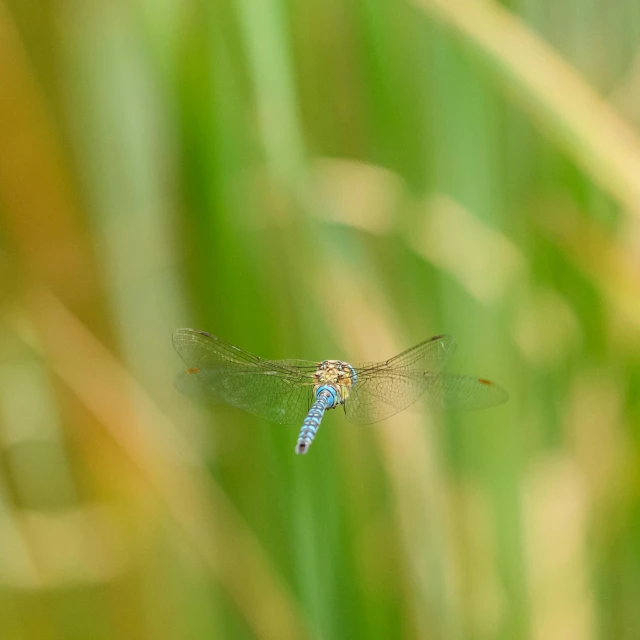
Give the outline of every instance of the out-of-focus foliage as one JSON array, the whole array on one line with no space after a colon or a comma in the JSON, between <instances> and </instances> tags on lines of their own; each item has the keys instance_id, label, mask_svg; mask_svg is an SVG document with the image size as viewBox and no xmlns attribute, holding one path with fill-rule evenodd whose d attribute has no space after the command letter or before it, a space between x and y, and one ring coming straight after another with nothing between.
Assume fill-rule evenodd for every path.
<instances>
[{"instance_id":1,"label":"out-of-focus foliage","mask_svg":"<svg viewBox=\"0 0 640 640\"><path fill-rule=\"evenodd\" d=\"M640 29L637 0L598 2L435 0L224 1L184 0L0 0L0 637L4 639L436 639L634 639L640 637L640 483L638 469L640 406ZM293 455L298 426L278 427L228 408L205 409L176 394L171 381L181 365L171 346L171 333L178 326L200 327L267 358L382 360L434 334L453 333L460 345L452 370L494 378L511 391L508 405L472 415L442 416L407 412L372 427L354 427L338 411L328 415L308 456Z\"/></svg>"}]
</instances>

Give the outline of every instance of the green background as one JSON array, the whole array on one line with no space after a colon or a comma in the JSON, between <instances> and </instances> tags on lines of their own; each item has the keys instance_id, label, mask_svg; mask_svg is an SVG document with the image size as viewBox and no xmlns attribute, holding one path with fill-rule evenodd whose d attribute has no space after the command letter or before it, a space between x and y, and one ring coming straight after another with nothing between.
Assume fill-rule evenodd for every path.
<instances>
[{"instance_id":1,"label":"green background","mask_svg":"<svg viewBox=\"0 0 640 640\"><path fill-rule=\"evenodd\" d=\"M0 637L4 639L434 639L631 640L640 637L640 17L637 0L523 0L501 4L488 0L263 0L0 0ZM171 380L182 364L170 345L172 331L182 326L202 328L265 358L383 360L435 334L452 333L460 346L449 370L497 380L510 391L510 403L487 411L449 417L407 412L369 428L354 426L339 411L328 414L307 457L292 454L299 426L279 427L230 408L207 409L176 393Z\"/></svg>"}]
</instances>

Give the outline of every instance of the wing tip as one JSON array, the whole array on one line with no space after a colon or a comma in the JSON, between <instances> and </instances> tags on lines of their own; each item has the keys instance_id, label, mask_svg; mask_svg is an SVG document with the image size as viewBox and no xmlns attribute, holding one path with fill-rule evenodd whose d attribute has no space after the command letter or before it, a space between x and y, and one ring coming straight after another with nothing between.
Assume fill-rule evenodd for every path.
<instances>
[{"instance_id":1,"label":"wing tip","mask_svg":"<svg viewBox=\"0 0 640 640\"><path fill-rule=\"evenodd\" d=\"M191 332L193 332L193 329L187 328L179 328L173 331L173 340L174 342L181 337L187 335Z\"/></svg>"},{"instance_id":2,"label":"wing tip","mask_svg":"<svg viewBox=\"0 0 640 640\"><path fill-rule=\"evenodd\" d=\"M211 334L203 330L196 329L192 328L184 327L176 329L173 333L173 344L176 345L178 344L180 340L185 339L189 336L197 335L201 335L213 340L217 340L217 338Z\"/></svg>"}]
</instances>

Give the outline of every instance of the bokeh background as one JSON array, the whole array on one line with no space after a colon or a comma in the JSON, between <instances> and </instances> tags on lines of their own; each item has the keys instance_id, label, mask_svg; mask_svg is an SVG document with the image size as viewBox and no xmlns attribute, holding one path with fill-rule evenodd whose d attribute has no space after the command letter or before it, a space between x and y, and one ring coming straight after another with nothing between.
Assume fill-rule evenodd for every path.
<instances>
[{"instance_id":1,"label":"bokeh background","mask_svg":"<svg viewBox=\"0 0 640 640\"><path fill-rule=\"evenodd\" d=\"M435 639L630 640L640 637L640 20L637 0L446 0L263 0L0 0L0 635L3 639L243 639L274 640ZM293 455L299 425L275 426L230 408L207 409L177 394L171 382L182 365L172 348L171 332L179 326L199 327L266 358L383 360L434 334L452 333L460 345L450 370L496 379L511 392L508 405L475 414L443 416L405 412L376 426L356 427L337 411L328 415L308 456Z\"/></svg>"}]
</instances>

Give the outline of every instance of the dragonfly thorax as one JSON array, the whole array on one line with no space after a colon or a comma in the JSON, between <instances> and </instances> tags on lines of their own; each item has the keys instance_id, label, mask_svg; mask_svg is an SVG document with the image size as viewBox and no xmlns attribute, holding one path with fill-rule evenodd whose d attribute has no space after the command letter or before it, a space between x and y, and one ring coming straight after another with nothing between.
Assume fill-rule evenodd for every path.
<instances>
[{"instance_id":1,"label":"dragonfly thorax","mask_svg":"<svg viewBox=\"0 0 640 640\"><path fill-rule=\"evenodd\" d=\"M329 386L335 390L337 394L337 400L336 404L329 408L334 408L339 404L344 404L349 395L350 390L357 378L355 370L349 363L337 360L326 360L317 364L317 369L314 375L316 382L313 387L314 395L323 387Z\"/></svg>"}]
</instances>

